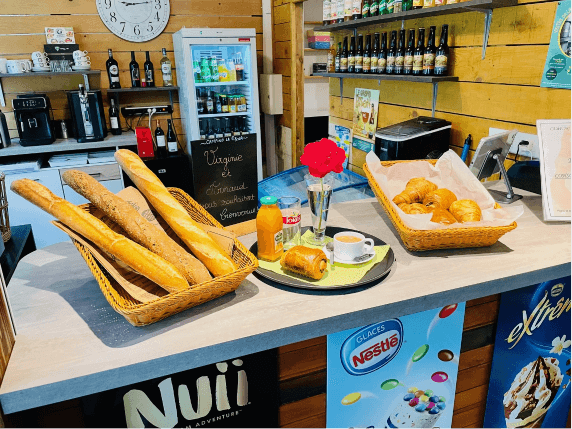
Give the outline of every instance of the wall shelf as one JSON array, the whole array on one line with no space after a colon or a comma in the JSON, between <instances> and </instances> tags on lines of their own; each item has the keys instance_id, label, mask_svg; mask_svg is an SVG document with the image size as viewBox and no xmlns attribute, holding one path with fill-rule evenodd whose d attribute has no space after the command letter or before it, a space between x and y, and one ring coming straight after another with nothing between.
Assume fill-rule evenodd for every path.
<instances>
[{"instance_id":1,"label":"wall shelf","mask_svg":"<svg viewBox=\"0 0 572 429\"><path fill-rule=\"evenodd\" d=\"M362 27L398 21L402 21L426 17L463 13L473 11L481 12L485 14L485 25L483 39L483 49L482 58L485 58L486 49L492 16L492 10L496 8L514 6L518 4L518 0L470 0L464 2L441 6L420 9L377 16L356 20L352 20L341 23L315 27L314 31L329 31L348 30L353 31L357 36L357 29Z\"/></svg>"},{"instance_id":2,"label":"wall shelf","mask_svg":"<svg viewBox=\"0 0 572 429\"><path fill-rule=\"evenodd\" d=\"M433 85L432 104L432 115L434 118L435 114L438 86L438 82L450 82L459 81L458 77L452 76L434 76L400 75L374 74L350 73L324 73L318 75L321 77L325 77L340 78L340 104L343 104L343 80L348 78L353 79L363 79L378 80L378 84L380 84L381 80L404 81L426 83L430 83Z\"/></svg>"},{"instance_id":3,"label":"wall shelf","mask_svg":"<svg viewBox=\"0 0 572 429\"><path fill-rule=\"evenodd\" d=\"M143 92L166 91L178 91L180 87L176 86L172 86L168 87L165 86L161 87L139 87L108 89L107 90L108 93L120 93L139 92Z\"/></svg>"}]
</instances>

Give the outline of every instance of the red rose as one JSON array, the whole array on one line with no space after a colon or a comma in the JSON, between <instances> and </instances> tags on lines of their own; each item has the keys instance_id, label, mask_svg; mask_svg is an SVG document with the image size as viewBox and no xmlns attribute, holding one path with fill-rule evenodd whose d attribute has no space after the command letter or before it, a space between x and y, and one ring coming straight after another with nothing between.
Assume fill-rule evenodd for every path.
<instances>
[{"instance_id":1,"label":"red rose","mask_svg":"<svg viewBox=\"0 0 572 429\"><path fill-rule=\"evenodd\" d=\"M324 138L317 142L311 143L305 146L303 154L300 159L301 163L309 167L309 172L313 177L322 178L331 172L341 173L343 170L343 164L346 159L346 155L343 149L338 147L334 141Z\"/></svg>"}]
</instances>

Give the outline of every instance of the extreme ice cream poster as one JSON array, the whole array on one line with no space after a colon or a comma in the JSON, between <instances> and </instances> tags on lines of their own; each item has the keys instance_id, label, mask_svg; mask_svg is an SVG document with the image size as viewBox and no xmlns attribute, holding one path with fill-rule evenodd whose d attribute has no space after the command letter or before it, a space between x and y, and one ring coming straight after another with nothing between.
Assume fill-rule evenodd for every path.
<instances>
[{"instance_id":1,"label":"extreme ice cream poster","mask_svg":"<svg viewBox=\"0 0 572 429\"><path fill-rule=\"evenodd\" d=\"M542 427L565 427L571 400L570 388L571 302L571 277L566 277L502 294L501 298L485 418L484 427L503 428Z\"/></svg>"},{"instance_id":2,"label":"extreme ice cream poster","mask_svg":"<svg viewBox=\"0 0 572 429\"><path fill-rule=\"evenodd\" d=\"M385 320L366 326L328 335L327 348L327 427L396 427L400 428L451 427L465 308L465 302L393 319Z\"/></svg>"}]
</instances>

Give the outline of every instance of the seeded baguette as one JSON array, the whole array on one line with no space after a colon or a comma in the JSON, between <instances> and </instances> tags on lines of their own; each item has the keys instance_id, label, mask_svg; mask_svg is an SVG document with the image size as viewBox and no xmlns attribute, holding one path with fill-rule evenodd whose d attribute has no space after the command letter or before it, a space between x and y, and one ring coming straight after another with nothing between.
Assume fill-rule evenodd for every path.
<instances>
[{"instance_id":1,"label":"seeded baguette","mask_svg":"<svg viewBox=\"0 0 572 429\"><path fill-rule=\"evenodd\" d=\"M22 179L12 182L11 190L50 214L72 229L134 270L169 292L178 292L189 288L188 283L172 264L136 243L112 230L100 220L78 207L55 195L46 187L30 179Z\"/></svg>"},{"instance_id":2,"label":"seeded baguette","mask_svg":"<svg viewBox=\"0 0 572 429\"><path fill-rule=\"evenodd\" d=\"M125 149L121 149L115 152L115 159L137 187L162 217L189 248L192 252L208 269L216 277L231 273L238 269L235 263L226 255L224 251L189 215L183 206L171 195L167 189L152 171L148 169L141 159L134 153Z\"/></svg>"},{"instance_id":3,"label":"seeded baguette","mask_svg":"<svg viewBox=\"0 0 572 429\"><path fill-rule=\"evenodd\" d=\"M68 170L62 174L63 180L75 191L90 201L123 229L131 239L174 265L177 269L190 284L196 284L211 280L212 277L204 265L167 235L164 231L158 228L146 219L126 201L111 192L95 179L84 172L76 170Z\"/></svg>"}]
</instances>

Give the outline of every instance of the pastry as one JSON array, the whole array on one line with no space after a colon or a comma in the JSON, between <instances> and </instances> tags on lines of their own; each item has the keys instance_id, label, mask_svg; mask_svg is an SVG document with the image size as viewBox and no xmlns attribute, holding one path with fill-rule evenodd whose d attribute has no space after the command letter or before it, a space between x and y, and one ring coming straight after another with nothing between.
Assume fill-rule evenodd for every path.
<instances>
[{"instance_id":1,"label":"pastry","mask_svg":"<svg viewBox=\"0 0 572 429\"><path fill-rule=\"evenodd\" d=\"M445 188L441 188L430 192L425 196L423 200L423 204L427 206L437 206L443 209L447 210L453 202L457 200L456 194Z\"/></svg>"},{"instance_id":2,"label":"pastry","mask_svg":"<svg viewBox=\"0 0 572 429\"><path fill-rule=\"evenodd\" d=\"M12 182L11 190L58 219L64 224L78 233L134 270L169 292L176 292L188 289L189 285L185 279L172 264L136 243L112 230L100 220L78 207L55 195L46 187L30 179L22 179Z\"/></svg>"},{"instance_id":3,"label":"pastry","mask_svg":"<svg viewBox=\"0 0 572 429\"><path fill-rule=\"evenodd\" d=\"M135 153L125 149L120 149L114 154L117 162L160 215L189 248L192 252L208 269L216 277L231 273L237 270L237 266L218 244L191 218L185 209L172 195L152 171L148 169L143 162Z\"/></svg>"},{"instance_id":4,"label":"pastry","mask_svg":"<svg viewBox=\"0 0 572 429\"><path fill-rule=\"evenodd\" d=\"M431 219L431 222L447 225L453 224L457 222L454 216L448 211L444 209L437 207L433 209L433 215Z\"/></svg>"},{"instance_id":5,"label":"pastry","mask_svg":"<svg viewBox=\"0 0 572 429\"><path fill-rule=\"evenodd\" d=\"M393 198L393 202L398 205L402 203L410 204L413 203L422 202L424 198L428 193L437 189L437 185L423 178L412 178L407 184L405 190Z\"/></svg>"},{"instance_id":6,"label":"pastry","mask_svg":"<svg viewBox=\"0 0 572 429\"><path fill-rule=\"evenodd\" d=\"M174 265L190 284L196 284L211 280L212 277L205 266L166 234L163 230L157 227L147 220L127 202L108 190L94 178L84 172L76 170L67 170L62 175L63 180L75 191L89 200L122 228L131 239Z\"/></svg>"},{"instance_id":7,"label":"pastry","mask_svg":"<svg viewBox=\"0 0 572 429\"><path fill-rule=\"evenodd\" d=\"M467 199L459 200L452 203L449 210L458 222L464 223L465 222L476 222L481 220L481 209L475 201Z\"/></svg>"},{"instance_id":8,"label":"pastry","mask_svg":"<svg viewBox=\"0 0 572 429\"><path fill-rule=\"evenodd\" d=\"M403 203L398 205L398 206L404 213L409 214L424 214L429 213L433 210L428 207L422 204L418 203L406 204Z\"/></svg>"},{"instance_id":9,"label":"pastry","mask_svg":"<svg viewBox=\"0 0 572 429\"><path fill-rule=\"evenodd\" d=\"M324 252L320 249L315 249L303 246L295 246L282 255L280 262L281 266L285 269L309 278L320 280L323 276L327 267L327 258Z\"/></svg>"}]
</instances>

